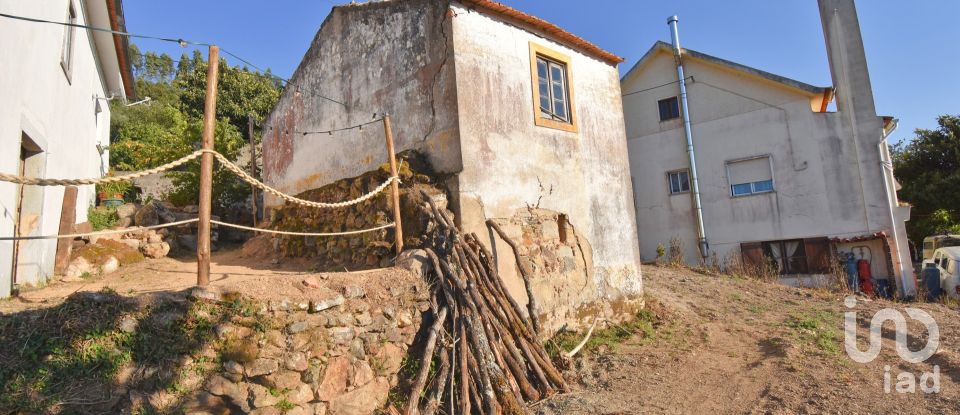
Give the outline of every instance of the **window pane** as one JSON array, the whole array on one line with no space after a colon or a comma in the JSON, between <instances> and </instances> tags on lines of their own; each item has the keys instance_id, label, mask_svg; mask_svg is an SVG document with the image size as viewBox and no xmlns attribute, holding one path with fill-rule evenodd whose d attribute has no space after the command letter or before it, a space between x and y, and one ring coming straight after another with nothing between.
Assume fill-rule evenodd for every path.
<instances>
[{"instance_id":1,"label":"window pane","mask_svg":"<svg viewBox=\"0 0 960 415\"><path fill-rule=\"evenodd\" d=\"M753 189L755 193L765 192L769 192L773 191L773 180L767 180L763 181L753 182Z\"/></svg>"},{"instance_id":2,"label":"window pane","mask_svg":"<svg viewBox=\"0 0 960 415\"><path fill-rule=\"evenodd\" d=\"M567 119L566 105L564 101L558 99L554 99L554 106L553 111L556 116L565 120Z\"/></svg>"},{"instance_id":3,"label":"window pane","mask_svg":"<svg viewBox=\"0 0 960 415\"><path fill-rule=\"evenodd\" d=\"M735 184L731 186L732 190L732 194L735 196L746 195L751 194L752 190L751 189L751 183L746 183L744 184Z\"/></svg>"},{"instance_id":4,"label":"window pane","mask_svg":"<svg viewBox=\"0 0 960 415\"><path fill-rule=\"evenodd\" d=\"M550 65L550 77L553 82L563 83L564 79L563 68L561 65L551 62Z\"/></svg>"},{"instance_id":5,"label":"window pane","mask_svg":"<svg viewBox=\"0 0 960 415\"><path fill-rule=\"evenodd\" d=\"M538 86L539 90L539 100L540 108L543 109L550 110L550 93L547 81L545 79L541 79Z\"/></svg>"},{"instance_id":6,"label":"window pane","mask_svg":"<svg viewBox=\"0 0 960 415\"><path fill-rule=\"evenodd\" d=\"M537 69L538 77L542 79L546 79L547 77L547 65L546 61L540 58L537 58Z\"/></svg>"},{"instance_id":7,"label":"window pane","mask_svg":"<svg viewBox=\"0 0 960 415\"><path fill-rule=\"evenodd\" d=\"M690 187L689 178L688 172L684 171L683 172L679 172L678 174L680 181L680 188L682 192L690 191Z\"/></svg>"},{"instance_id":8,"label":"window pane","mask_svg":"<svg viewBox=\"0 0 960 415\"><path fill-rule=\"evenodd\" d=\"M670 191L670 193L680 193L680 188L679 175L676 173L669 173L668 176Z\"/></svg>"}]
</instances>

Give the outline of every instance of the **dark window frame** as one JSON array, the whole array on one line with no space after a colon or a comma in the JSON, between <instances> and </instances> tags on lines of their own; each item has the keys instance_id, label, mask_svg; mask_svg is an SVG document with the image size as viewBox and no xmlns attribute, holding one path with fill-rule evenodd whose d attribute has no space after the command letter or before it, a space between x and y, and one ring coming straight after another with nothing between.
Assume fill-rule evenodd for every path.
<instances>
[{"instance_id":1,"label":"dark window frame","mask_svg":"<svg viewBox=\"0 0 960 415\"><path fill-rule=\"evenodd\" d=\"M667 178L668 190L671 195L683 194L691 192L691 186L689 169L680 169L678 170L668 171L666 174ZM675 192L673 177L675 174L677 177L677 186L678 188ZM686 176L686 189L683 188L684 182L681 175Z\"/></svg>"},{"instance_id":2,"label":"dark window frame","mask_svg":"<svg viewBox=\"0 0 960 415\"><path fill-rule=\"evenodd\" d=\"M660 123L661 122L669 121L680 118L680 109L679 98L675 96L657 100Z\"/></svg>"}]
</instances>

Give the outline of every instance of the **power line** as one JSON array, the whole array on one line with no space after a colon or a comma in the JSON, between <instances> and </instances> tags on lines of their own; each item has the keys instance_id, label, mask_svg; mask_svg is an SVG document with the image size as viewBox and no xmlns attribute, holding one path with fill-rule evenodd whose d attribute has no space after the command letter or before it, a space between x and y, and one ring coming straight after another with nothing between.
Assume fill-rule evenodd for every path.
<instances>
[{"instance_id":1,"label":"power line","mask_svg":"<svg viewBox=\"0 0 960 415\"><path fill-rule=\"evenodd\" d=\"M199 46L215 46L210 43L186 40L181 38L176 39L172 38L137 34L93 26L64 22L53 21L35 18L0 13L0 17L36 23L42 23L73 27L114 34L131 38L149 39L167 42L176 43L182 47L190 45ZM248 60L224 48L220 47L221 51L260 72L264 75L278 80L285 84L296 86L298 93L301 89L300 85L292 84L290 80L267 72ZM348 108L346 104L340 101L312 91L311 95L319 97L323 99Z\"/></svg>"},{"instance_id":2,"label":"power line","mask_svg":"<svg viewBox=\"0 0 960 415\"><path fill-rule=\"evenodd\" d=\"M158 40L167 42L178 43L182 48L188 45L211 46L211 44L199 42L190 41L183 39L177 39L162 37L136 34L98 27L65 22L60 22L28 17L12 15L0 12L0 16L12 19L38 23L45 23L80 28L109 33L134 38L138 38Z\"/></svg>"},{"instance_id":3,"label":"power line","mask_svg":"<svg viewBox=\"0 0 960 415\"><path fill-rule=\"evenodd\" d=\"M299 134L303 136L314 134L323 134L332 135L336 132L346 131L356 129L362 131L364 126L381 122L384 118L377 118L377 116L381 114L374 113L372 120L359 124L347 127L338 128L326 130L300 131L294 131L295 134ZM267 129L271 130L274 128L270 127Z\"/></svg>"},{"instance_id":4,"label":"power line","mask_svg":"<svg viewBox=\"0 0 960 415\"><path fill-rule=\"evenodd\" d=\"M673 81L660 85L644 89L623 94L620 96L624 97L649 91L655 89L670 85L672 84L679 83L679 79L678 81ZM688 80L692 82L696 82L693 76L690 76L683 79Z\"/></svg>"}]
</instances>

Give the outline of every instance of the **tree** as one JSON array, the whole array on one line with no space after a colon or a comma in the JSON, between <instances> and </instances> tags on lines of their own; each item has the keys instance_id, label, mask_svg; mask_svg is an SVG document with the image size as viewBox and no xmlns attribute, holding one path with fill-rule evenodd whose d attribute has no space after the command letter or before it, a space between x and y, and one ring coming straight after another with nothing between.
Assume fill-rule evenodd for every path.
<instances>
[{"instance_id":1,"label":"tree","mask_svg":"<svg viewBox=\"0 0 960 415\"><path fill-rule=\"evenodd\" d=\"M262 121L278 100L281 89L278 80L269 73L252 72L245 67L231 66L221 59L218 82L217 117L228 121L242 131L246 129L248 114L252 114L256 122ZM202 117L204 105L206 86L207 62L195 58L191 62L189 70L185 68L177 77L173 84L182 92L180 97L182 110L189 115L195 117Z\"/></svg>"},{"instance_id":2,"label":"tree","mask_svg":"<svg viewBox=\"0 0 960 415\"><path fill-rule=\"evenodd\" d=\"M150 104L127 107L116 101L112 101L111 138L111 163L119 170L144 170L178 159L200 148L202 129L203 107L206 91L207 63L199 51L194 51L190 58L184 54L176 63L168 54L142 53L135 45L131 45L131 57L137 89L141 97L151 96ZM257 121L262 120L279 99L281 85L269 72L261 73L230 65L221 59L217 103L215 149L231 160L235 160L246 143L247 114L253 114ZM232 204L245 200L249 195L249 186L221 167L217 167L214 173L213 203L215 212L229 209ZM172 176L175 189L167 196L176 204L192 204L197 202L199 183L199 162L195 160L178 169Z\"/></svg>"},{"instance_id":3,"label":"tree","mask_svg":"<svg viewBox=\"0 0 960 415\"><path fill-rule=\"evenodd\" d=\"M960 233L960 162L960 116L945 115L938 117L938 128L934 130L920 129L915 130L916 137L906 143L902 142L892 147L895 174L902 187L898 194L901 199L913 205L911 219L907 223L909 237L916 243L921 243L924 237L944 232Z\"/></svg>"}]
</instances>

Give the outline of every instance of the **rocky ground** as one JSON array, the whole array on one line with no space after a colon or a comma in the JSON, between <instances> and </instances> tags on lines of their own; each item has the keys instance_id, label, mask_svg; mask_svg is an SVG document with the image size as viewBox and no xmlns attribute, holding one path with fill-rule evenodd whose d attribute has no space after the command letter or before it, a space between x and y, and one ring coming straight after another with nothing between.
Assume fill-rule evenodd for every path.
<instances>
[{"instance_id":1,"label":"rocky ground","mask_svg":"<svg viewBox=\"0 0 960 415\"><path fill-rule=\"evenodd\" d=\"M107 275L76 281L57 282L48 287L24 292L20 298L0 301L0 370L0 413L146 413L366 414L387 405L390 390L403 382L402 368L407 351L417 337L422 312L429 307L427 286L422 278L398 267L364 272L315 273L291 261L281 266L243 257L239 249L214 255L211 289L198 292L189 288L195 284L195 263L171 258L146 259Z\"/></svg>"},{"instance_id":2,"label":"rocky ground","mask_svg":"<svg viewBox=\"0 0 960 415\"><path fill-rule=\"evenodd\" d=\"M612 348L602 345L579 359L566 375L577 384L571 393L556 396L531 408L537 414L732 413L786 414L799 413L960 413L960 321L957 308L940 304L906 304L883 301L859 301L855 309L846 308L841 294L791 288L757 281L705 275L682 269L648 266L642 270L649 309L654 315L653 329ZM902 361L895 352L893 323L885 324L881 356L869 364L856 363L844 352L843 313L851 309L858 312L860 348L866 350L866 328L870 317L885 306L902 312L909 306L927 311L939 325L940 350L926 362L915 364ZM939 393L897 392L897 376L905 372L918 377L939 367ZM915 351L926 345L927 333L921 325L909 319L909 347ZM885 366L890 366L891 393L884 392Z\"/></svg>"},{"instance_id":3,"label":"rocky ground","mask_svg":"<svg viewBox=\"0 0 960 415\"><path fill-rule=\"evenodd\" d=\"M238 248L214 253L211 285L223 292L243 290L244 300L229 299L214 306L202 300L184 300L186 291L195 283L196 264L191 260L171 258L147 259L105 275L24 292L19 299L0 301L0 359L14 363L0 367L0 408L55 412L107 413L146 406L187 409L205 407L273 413L362 413L348 403L401 403L402 396L386 395L386 387L402 383L402 356L413 341L424 292L416 289L420 277L394 269L329 273L309 272L310 261L265 261ZM565 374L574 389L528 407L533 414L725 413L960 413L960 321L956 305L905 303L860 299L854 308L846 308L843 294L793 288L754 280L707 275L684 269L648 266L643 269L647 308L637 321L595 331L588 348L575 358ZM844 311L857 311L860 348L865 350L869 318L884 307L904 312L909 307L925 310L937 321L941 338L938 352L924 363L909 363L897 357L893 324L885 324L880 357L866 365L852 361L843 348ZM939 392L897 392L898 376L919 378L926 373L937 373ZM916 351L926 344L928 333L920 323L907 318L910 348ZM583 337L575 332L552 339L547 348L568 350ZM299 346L309 334L325 338L320 349ZM341 301L327 310L308 312L322 300ZM885 391L885 373L891 374L889 393Z\"/></svg>"}]
</instances>

